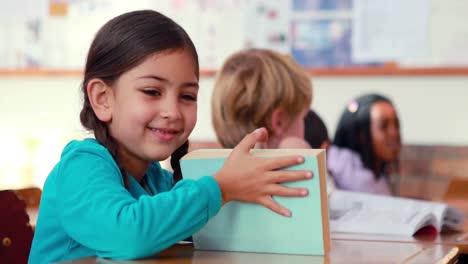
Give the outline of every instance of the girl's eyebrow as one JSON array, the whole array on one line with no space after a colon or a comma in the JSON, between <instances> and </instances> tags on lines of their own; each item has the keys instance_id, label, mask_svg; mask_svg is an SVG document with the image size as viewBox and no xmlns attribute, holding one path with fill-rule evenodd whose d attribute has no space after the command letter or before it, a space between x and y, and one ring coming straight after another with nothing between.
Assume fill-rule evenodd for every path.
<instances>
[{"instance_id":1,"label":"girl's eyebrow","mask_svg":"<svg viewBox=\"0 0 468 264\"><path fill-rule=\"evenodd\" d=\"M162 77L154 75L146 75L144 76L139 77L136 79L153 79L161 82L168 83L170 81ZM198 89L199 87L199 86L198 82L186 82L181 85L183 87L194 87Z\"/></svg>"},{"instance_id":2,"label":"girl's eyebrow","mask_svg":"<svg viewBox=\"0 0 468 264\"><path fill-rule=\"evenodd\" d=\"M164 78L154 75L146 75L144 76L139 77L136 79L147 79L145 78L153 79L163 82L168 82L168 80Z\"/></svg>"}]
</instances>

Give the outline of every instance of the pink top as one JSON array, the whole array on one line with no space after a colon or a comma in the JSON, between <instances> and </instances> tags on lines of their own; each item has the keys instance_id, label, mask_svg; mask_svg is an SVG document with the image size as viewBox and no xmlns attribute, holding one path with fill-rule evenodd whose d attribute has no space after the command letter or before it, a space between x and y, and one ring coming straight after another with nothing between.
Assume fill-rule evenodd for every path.
<instances>
[{"instance_id":1,"label":"pink top","mask_svg":"<svg viewBox=\"0 0 468 264\"><path fill-rule=\"evenodd\" d=\"M331 145L327 150L327 166L330 173L335 182L336 187L339 189L362 192L385 195L391 195L391 190L387 175L381 175L377 181L372 171L367 168L365 168L359 154L351 150Z\"/></svg>"}]
</instances>

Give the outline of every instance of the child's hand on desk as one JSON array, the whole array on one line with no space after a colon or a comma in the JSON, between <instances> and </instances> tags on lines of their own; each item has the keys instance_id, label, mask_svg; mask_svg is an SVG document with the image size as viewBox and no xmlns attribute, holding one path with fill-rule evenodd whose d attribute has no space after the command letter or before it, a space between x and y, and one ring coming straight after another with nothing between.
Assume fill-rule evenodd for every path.
<instances>
[{"instance_id":1,"label":"child's hand on desk","mask_svg":"<svg viewBox=\"0 0 468 264\"><path fill-rule=\"evenodd\" d=\"M218 181L222 194L223 204L233 200L260 204L281 215L290 216L291 212L273 200L271 196L306 196L308 193L307 189L301 188L292 188L281 185L280 183L307 179L312 177L312 171L300 171L278 170L281 168L304 163L303 157L295 156L276 157L267 159L253 156L248 152L259 142L264 142L269 137L265 128L260 128L245 136L241 142L236 146L224 165L213 177Z\"/></svg>"}]
</instances>

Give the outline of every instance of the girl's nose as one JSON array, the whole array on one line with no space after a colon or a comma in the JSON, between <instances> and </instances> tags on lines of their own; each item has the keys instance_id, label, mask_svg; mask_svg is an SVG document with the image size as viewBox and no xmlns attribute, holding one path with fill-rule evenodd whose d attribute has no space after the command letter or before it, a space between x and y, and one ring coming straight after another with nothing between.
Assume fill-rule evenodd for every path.
<instances>
[{"instance_id":1,"label":"girl's nose","mask_svg":"<svg viewBox=\"0 0 468 264\"><path fill-rule=\"evenodd\" d=\"M167 102L166 101L161 109L160 114L160 115L163 119L176 120L181 118L181 114L176 100L166 100Z\"/></svg>"},{"instance_id":2,"label":"girl's nose","mask_svg":"<svg viewBox=\"0 0 468 264\"><path fill-rule=\"evenodd\" d=\"M394 125L392 126L390 126L389 129L389 134L393 136L399 136L400 133L399 128L398 126Z\"/></svg>"}]
</instances>

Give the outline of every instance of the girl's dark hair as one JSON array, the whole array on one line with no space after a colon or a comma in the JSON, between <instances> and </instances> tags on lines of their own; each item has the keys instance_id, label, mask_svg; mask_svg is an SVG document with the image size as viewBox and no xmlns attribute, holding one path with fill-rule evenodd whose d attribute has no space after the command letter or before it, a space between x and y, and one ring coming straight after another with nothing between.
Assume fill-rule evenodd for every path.
<instances>
[{"instance_id":1,"label":"girl's dark hair","mask_svg":"<svg viewBox=\"0 0 468 264\"><path fill-rule=\"evenodd\" d=\"M93 110L88 97L87 86L91 79L100 79L111 87L121 75L140 64L149 56L159 52L186 50L192 53L197 79L199 75L198 56L194 45L190 38L183 28L169 18L155 11L149 10L141 10L123 14L108 21L97 33L90 47L84 71L84 79L81 85L81 89L83 93L83 107L80 113L80 121L85 128L93 132L97 141L107 148L118 164L127 187L128 183L127 175L120 164L117 149L117 142L109 133L107 124L99 120ZM188 141L173 153L171 157L171 164L177 167L179 160L187 151ZM182 178L179 168L174 174L174 182Z\"/></svg>"},{"instance_id":2,"label":"girl's dark hair","mask_svg":"<svg viewBox=\"0 0 468 264\"><path fill-rule=\"evenodd\" d=\"M304 139L309 143L312 148L317 149L321 147L324 142L329 140L328 130L325 124L318 114L314 110L309 110L304 119Z\"/></svg>"},{"instance_id":3,"label":"girl's dark hair","mask_svg":"<svg viewBox=\"0 0 468 264\"><path fill-rule=\"evenodd\" d=\"M370 110L372 105L377 102L386 102L393 105L390 99L378 94L368 94L359 97L353 100L347 105L342 114L336 130L333 144L339 147L351 149L352 150L359 154L364 166L374 172L376 179L378 179L388 165L388 162L384 162L382 168L375 168L376 158L373 149L370 128L371 123Z\"/></svg>"}]
</instances>

